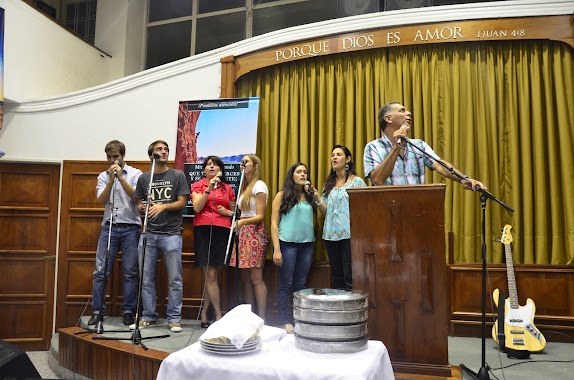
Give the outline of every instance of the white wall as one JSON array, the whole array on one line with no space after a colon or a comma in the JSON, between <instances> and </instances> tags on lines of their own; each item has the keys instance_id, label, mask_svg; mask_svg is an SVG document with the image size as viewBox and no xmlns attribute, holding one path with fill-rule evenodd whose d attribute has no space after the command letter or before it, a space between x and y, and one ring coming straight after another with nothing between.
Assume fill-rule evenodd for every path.
<instances>
[{"instance_id":1,"label":"white wall","mask_svg":"<svg viewBox=\"0 0 574 380\"><path fill-rule=\"evenodd\" d=\"M4 56L4 96L7 101L17 102L63 94L108 82L115 77L109 77L115 61L69 32L55 22L21 0L0 0L0 5L5 11Z\"/></svg>"},{"instance_id":2,"label":"white wall","mask_svg":"<svg viewBox=\"0 0 574 380\"><path fill-rule=\"evenodd\" d=\"M7 154L2 160L24 161L95 160L106 159L102 148L110 139L118 139L124 142L127 148L126 160L146 160L148 144L156 139L165 139L172 148L172 160L175 153L177 110L179 100L217 99L220 92L220 58L230 55L239 55L272 46L312 37L381 27L465 19L572 14L574 10L574 0L550 1L546 3L532 0L489 3L487 8L481 4L428 8L363 15L341 20L333 20L275 32L236 43L232 45L145 71L96 87L52 98L24 102L18 105L8 105L4 120L4 126L0 131L0 149ZM25 76L25 71L5 71L13 86ZM60 55L35 56L36 61L42 59L49 65L55 65L62 60ZM15 55L15 45L4 50L7 57ZM0 0L0 5L13 1ZM83 69L87 72L92 70L89 65ZM32 21L42 24L41 20Z\"/></svg>"},{"instance_id":3,"label":"white wall","mask_svg":"<svg viewBox=\"0 0 574 380\"><path fill-rule=\"evenodd\" d=\"M147 19L146 0L128 0L128 16L127 21L125 55L124 72L124 76L133 74L139 72L144 69L145 57L144 55L145 51L144 45L146 36L145 21Z\"/></svg>"},{"instance_id":4,"label":"white wall","mask_svg":"<svg viewBox=\"0 0 574 380\"><path fill-rule=\"evenodd\" d=\"M145 12L146 0L98 0L97 7L95 46L111 55L114 64L108 66L110 70L108 74L109 80L116 79L141 71L143 67L143 45L145 38Z\"/></svg>"},{"instance_id":5,"label":"white wall","mask_svg":"<svg viewBox=\"0 0 574 380\"><path fill-rule=\"evenodd\" d=\"M45 160L105 160L104 146L109 140L118 139L127 145L126 159L137 160L147 159L147 148L150 142L157 139L164 139L175 149L178 104L179 100L210 98L219 98L219 88L215 84L220 75L220 68L218 64L207 64L193 70L193 74L185 73L172 75L159 80L145 82L134 88L115 94L81 102L73 107L58 108L37 112L7 112L4 119L5 123L0 133L0 149L6 152L4 159Z\"/></svg>"}]
</instances>

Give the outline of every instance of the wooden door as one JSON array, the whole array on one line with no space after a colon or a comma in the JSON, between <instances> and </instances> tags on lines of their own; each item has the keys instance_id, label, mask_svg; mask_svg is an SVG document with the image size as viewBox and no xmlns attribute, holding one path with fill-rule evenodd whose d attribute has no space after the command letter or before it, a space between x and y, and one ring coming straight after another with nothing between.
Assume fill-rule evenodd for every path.
<instances>
[{"instance_id":1,"label":"wooden door","mask_svg":"<svg viewBox=\"0 0 574 380\"><path fill-rule=\"evenodd\" d=\"M104 208L97 200L96 195L97 175L108 167L107 161L64 161L62 179L62 191L59 252L58 261L58 292L56 312L56 328L62 328L76 325L81 315L92 315L91 302L92 282L97 244L100 232ZM203 278L200 270L194 267L192 218L184 218L184 238L182 263L184 284L184 303L182 311L183 318L196 320L201 302ZM106 296L106 315L120 315L123 300L122 285L121 251L114 262ZM157 310L164 317L167 304L167 277L162 258L160 258L156 272ZM127 161L128 164L145 172L150 169L149 161Z\"/></svg>"},{"instance_id":2,"label":"wooden door","mask_svg":"<svg viewBox=\"0 0 574 380\"><path fill-rule=\"evenodd\" d=\"M0 266L2 274L0 280L0 338L24 350L47 350L52 336L55 268L60 170L60 164L32 164L7 162L0 164Z\"/></svg>"}]
</instances>

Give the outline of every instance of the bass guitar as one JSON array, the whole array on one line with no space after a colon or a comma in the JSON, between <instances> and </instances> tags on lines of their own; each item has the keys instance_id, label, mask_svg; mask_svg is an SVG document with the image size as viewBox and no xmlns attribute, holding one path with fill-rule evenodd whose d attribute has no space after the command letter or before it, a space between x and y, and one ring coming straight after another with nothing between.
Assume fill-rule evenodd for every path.
<instances>
[{"instance_id":1,"label":"bass guitar","mask_svg":"<svg viewBox=\"0 0 574 380\"><path fill-rule=\"evenodd\" d=\"M536 307L533 300L528 298L525 306L519 305L513 265L513 259L511 249L512 236L510 231L512 226L504 225L501 241L504 245L506 261L509 295L506 300L498 288L493 293L493 299L499 311L499 318L495 323L492 329L492 337L504 351L508 352L509 356L513 353L519 358L527 353L527 358L530 352L537 352L541 351L545 348L546 342L545 338L542 333L538 330L533 321ZM504 302L504 307L499 303ZM501 317L503 320L503 325L501 322ZM502 316L502 309L504 313Z\"/></svg>"}]
</instances>

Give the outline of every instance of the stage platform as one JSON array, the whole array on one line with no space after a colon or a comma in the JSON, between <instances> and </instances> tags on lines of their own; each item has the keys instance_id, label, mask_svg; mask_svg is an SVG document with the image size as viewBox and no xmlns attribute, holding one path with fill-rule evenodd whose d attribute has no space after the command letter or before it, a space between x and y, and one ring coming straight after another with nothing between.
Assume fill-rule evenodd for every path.
<instances>
[{"instance_id":1,"label":"stage platform","mask_svg":"<svg viewBox=\"0 0 574 380\"><path fill-rule=\"evenodd\" d=\"M166 320L160 319L156 327L148 327L141 329L142 342L149 350L131 342L132 332L127 326L123 325L121 317L114 317L104 318L104 334L85 333L89 316L81 318L80 326L58 329L58 364L75 375L79 375L89 379L155 379L161 363L170 353L180 350L197 341L205 330L198 321L182 320L183 331L179 333L171 333ZM159 339L155 338L147 339L159 335L168 335L168 337ZM119 338L123 340L101 340L97 338Z\"/></svg>"},{"instance_id":2,"label":"stage platform","mask_svg":"<svg viewBox=\"0 0 574 380\"><path fill-rule=\"evenodd\" d=\"M199 321L182 320L183 331L179 333L171 333L166 320L160 319L157 326L152 328L148 327L141 329L143 343L149 348L147 350L131 342L132 332L128 327L123 325L121 317L109 317L104 320L104 334L84 333L90 316L82 317L80 326L59 329L52 344L57 346L57 352L51 352L58 362L49 364L61 378L90 379L156 379L161 363L170 353L178 351L196 342L206 329L201 328ZM415 379L420 380L452 380L461 378L459 367L453 367L451 377L433 377L416 375L394 374L397 380ZM123 340L107 340L93 339L102 337L121 338ZM159 335L170 335L160 339L144 339ZM55 367L60 367L57 372Z\"/></svg>"},{"instance_id":3,"label":"stage platform","mask_svg":"<svg viewBox=\"0 0 574 380\"><path fill-rule=\"evenodd\" d=\"M87 378L130 379L155 379L161 361L171 353L193 344L205 330L200 328L196 321L184 320L182 324L184 328L183 332L178 334L170 333L164 319L157 328L141 330L144 337L159 334L170 334L170 338L146 341L151 350L147 351L128 342L102 341L94 341L91 337L97 334L83 335L74 335L74 330L79 331L84 329L72 327L60 330L52 338L51 347L46 360L50 368L60 378L82 380ZM565 343L549 342L543 352L531 355L529 359L523 360L509 359L503 354L499 355L491 338L486 343L486 360L494 368L489 378L508 378L526 380L537 380L545 378L560 379L569 379L573 377L574 363L572 356L574 343ZM394 373L397 380L436 380L473 379L468 374L460 372L460 363L464 363L476 372L480 368L481 352L481 338L449 337L449 361L452 366L452 375L446 378ZM126 330L119 317L105 319L104 330L120 329ZM104 333L105 336L131 337L131 333ZM86 323L89 317L85 317L82 323ZM505 367L503 373L498 367ZM61 350L61 342L65 342ZM47 378L57 378L52 375Z\"/></svg>"}]
</instances>

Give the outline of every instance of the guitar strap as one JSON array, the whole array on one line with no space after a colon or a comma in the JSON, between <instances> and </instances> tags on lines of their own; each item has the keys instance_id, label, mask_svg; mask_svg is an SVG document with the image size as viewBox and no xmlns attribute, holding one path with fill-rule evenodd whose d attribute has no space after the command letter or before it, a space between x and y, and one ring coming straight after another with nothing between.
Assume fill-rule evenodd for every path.
<instances>
[{"instance_id":1,"label":"guitar strap","mask_svg":"<svg viewBox=\"0 0 574 380\"><path fill-rule=\"evenodd\" d=\"M502 292L499 292L498 309L498 323L497 334L499 346L500 351L506 352L505 337L505 314L504 316L505 308L505 297Z\"/></svg>"}]
</instances>

